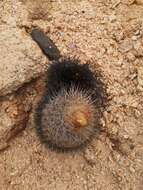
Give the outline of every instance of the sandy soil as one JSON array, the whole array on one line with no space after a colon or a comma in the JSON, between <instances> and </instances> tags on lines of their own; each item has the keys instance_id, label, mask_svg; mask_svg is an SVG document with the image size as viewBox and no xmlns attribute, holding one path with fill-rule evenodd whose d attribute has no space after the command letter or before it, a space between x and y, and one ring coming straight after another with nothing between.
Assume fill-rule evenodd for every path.
<instances>
[{"instance_id":1,"label":"sandy soil","mask_svg":"<svg viewBox=\"0 0 143 190\"><path fill-rule=\"evenodd\" d=\"M0 152L0 189L3 190L104 190L143 190L143 81L143 0L73 0L68 1L60 0L55 1L33 0L17 1L19 0L4 0L0 2L0 27L2 36L6 36L0 42L0 47L8 47L13 44L13 46L7 52L3 50L2 58L0 58L0 65L2 76L6 79L8 71L10 77L9 82L3 83L1 94L5 96L1 103L5 104L5 98L11 96L22 103L22 92L13 97L14 91L33 78L39 77L43 72L42 68L47 64L45 57L34 42L30 38L27 32L33 26L38 26L46 32L56 44L59 48L63 55L79 57L82 62L90 61L93 70L96 69L97 63L104 77L103 79L107 86L107 90L110 98L109 105L102 119L102 132L99 137L94 139L85 149L79 151L64 153L58 153L45 148L39 141L35 131L33 119L34 108L36 104L35 99L40 95L38 91L35 91L38 85L42 85L43 80L41 79L37 82L27 84L24 96L28 96L31 106L28 112L29 115L25 130L18 134L16 138L12 138L8 147ZM13 41L19 39L17 32L24 33L23 38L14 45ZM23 70L19 66L16 73L13 69L19 59ZM35 69L31 69L28 74L29 66L29 56L30 58L30 69L36 63ZM23 56L17 55L16 51L25 52ZM10 63L5 56L12 55ZM6 117L5 126L8 126ZM10 95L5 95L9 92L13 93ZM28 45L24 45L27 41ZM5 42L8 46L4 46ZM7 67L3 67L6 63ZM39 66L41 60L42 64Z\"/></svg>"}]
</instances>

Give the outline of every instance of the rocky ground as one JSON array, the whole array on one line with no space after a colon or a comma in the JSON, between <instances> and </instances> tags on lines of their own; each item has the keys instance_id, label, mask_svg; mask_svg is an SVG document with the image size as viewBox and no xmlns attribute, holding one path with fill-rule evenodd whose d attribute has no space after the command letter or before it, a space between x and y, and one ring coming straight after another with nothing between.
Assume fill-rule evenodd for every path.
<instances>
[{"instance_id":1,"label":"rocky ground","mask_svg":"<svg viewBox=\"0 0 143 190\"><path fill-rule=\"evenodd\" d=\"M0 101L0 190L7 190L70 190L143 190L143 83L143 0L71 0L67 1L61 0L1 0L0 5ZM36 44L32 40L29 34L31 28L36 26L40 27L56 44L59 48L62 54L68 56L76 56L84 63L89 61L93 69L100 68L103 76L103 80L107 87L107 91L109 95L109 105L105 112L101 121L102 125L102 133L96 138L84 149L79 151L64 153L58 153L45 148L39 141L34 128L33 115L37 101L44 89L44 78L49 62Z\"/></svg>"}]
</instances>

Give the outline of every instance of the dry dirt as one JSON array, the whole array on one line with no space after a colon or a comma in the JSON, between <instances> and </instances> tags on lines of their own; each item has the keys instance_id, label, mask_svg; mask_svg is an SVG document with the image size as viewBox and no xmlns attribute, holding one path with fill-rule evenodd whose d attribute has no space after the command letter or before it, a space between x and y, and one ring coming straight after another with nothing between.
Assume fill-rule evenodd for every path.
<instances>
[{"instance_id":1,"label":"dry dirt","mask_svg":"<svg viewBox=\"0 0 143 190\"><path fill-rule=\"evenodd\" d=\"M0 93L0 189L4 190L143 190L143 78L143 0L33 0L1 0L0 5ZM98 65L102 73L104 82L106 83L110 101L107 109L101 121L102 125L102 132L98 138L96 138L83 150L65 153L59 153L46 148L41 144L36 134L34 126L33 117L34 109L44 87L43 77L48 65L48 61L42 53L38 46L33 42L28 32L35 26L38 26L50 36L59 48L63 55L80 57L79 58L83 63L89 61L94 71Z\"/></svg>"}]
</instances>

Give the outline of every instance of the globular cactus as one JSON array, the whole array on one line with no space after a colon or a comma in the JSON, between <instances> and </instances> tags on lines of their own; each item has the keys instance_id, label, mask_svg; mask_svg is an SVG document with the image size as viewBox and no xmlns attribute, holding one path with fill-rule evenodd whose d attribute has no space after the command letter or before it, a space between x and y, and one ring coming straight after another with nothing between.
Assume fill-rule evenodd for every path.
<instances>
[{"instance_id":1,"label":"globular cactus","mask_svg":"<svg viewBox=\"0 0 143 190\"><path fill-rule=\"evenodd\" d=\"M99 125L101 114L101 109L104 105L106 92L103 84L96 73L96 74L91 71L88 64L81 64L78 59L64 58L61 57L57 48L53 43L53 42L40 31L36 29L32 35L33 39L37 42L45 54L52 60L54 60L50 65L47 74L47 84L45 92L36 110L35 119L37 132L42 142L52 147L63 149L72 149L80 147L84 145L90 141ZM43 48L48 47L54 48L48 52ZM43 42L47 38L46 45L41 46Z\"/></svg>"},{"instance_id":2,"label":"globular cactus","mask_svg":"<svg viewBox=\"0 0 143 190\"><path fill-rule=\"evenodd\" d=\"M40 110L40 112L38 126L39 131L42 136L43 142L48 143L54 147L58 147L63 149L70 148L75 148L80 146L90 140L94 133L94 129L96 126L96 121L98 121L98 118L96 116L96 108L94 105L90 96L90 94L87 94L77 88L77 90L75 87L71 87L69 91L63 88L57 95L47 102L45 101L43 104L42 109L38 110L38 114Z\"/></svg>"}]
</instances>

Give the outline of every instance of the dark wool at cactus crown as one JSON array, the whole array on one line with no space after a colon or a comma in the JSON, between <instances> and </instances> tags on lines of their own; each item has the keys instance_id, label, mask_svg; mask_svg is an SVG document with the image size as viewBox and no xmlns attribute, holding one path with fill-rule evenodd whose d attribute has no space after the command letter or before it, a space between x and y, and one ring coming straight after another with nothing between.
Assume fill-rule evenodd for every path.
<instances>
[{"instance_id":1,"label":"dark wool at cactus crown","mask_svg":"<svg viewBox=\"0 0 143 190\"><path fill-rule=\"evenodd\" d=\"M55 45L42 31L38 29L34 29L31 34L32 38L36 41L41 49L48 58L53 61L50 65L47 74L47 86L45 92L38 105L36 111L35 117L37 133L40 138L41 142L50 147L58 149L65 150L73 149L81 147L91 140L99 126L101 115L101 107L105 107L104 101L105 103L106 92L103 84L97 74L91 71L88 64L82 65L78 59L62 58L59 51Z\"/></svg>"}]
</instances>

